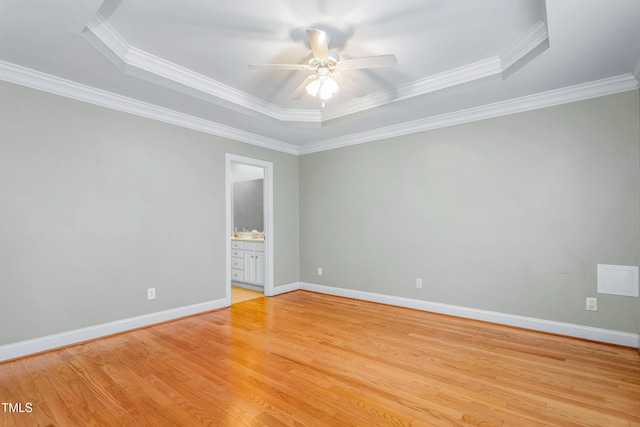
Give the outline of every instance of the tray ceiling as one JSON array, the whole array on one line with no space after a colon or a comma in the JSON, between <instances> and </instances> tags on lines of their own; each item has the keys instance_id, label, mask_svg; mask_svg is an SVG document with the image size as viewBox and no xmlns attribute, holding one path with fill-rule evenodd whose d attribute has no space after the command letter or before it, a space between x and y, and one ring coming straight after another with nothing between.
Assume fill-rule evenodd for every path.
<instances>
[{"instance_id":1,"label":"tray ceiling","mask_svg":"<svg viewBox=\"0 0 640 427\"><path fill-rule=\"evenodd\" d=\"M293 153L305 153L616 92L637 88L640 71L640 2L633 0L546 0L466 0L451 1L398 0L392 3L336 0L205 2L195 0L142 2L117 0L76 2L64 0L45 4L32 0L0 4L0 79L224 136ZM329 47L345 59L393 53L398 59L397 66L343 72L366 91L360 98L342 89L322 107L322 101L307 95L296 101L290 96L311 71L251 70L247 64L268 63L305 64L310 49L305 30L313 27L328 32Z\"/></svg>"}]
</instances>

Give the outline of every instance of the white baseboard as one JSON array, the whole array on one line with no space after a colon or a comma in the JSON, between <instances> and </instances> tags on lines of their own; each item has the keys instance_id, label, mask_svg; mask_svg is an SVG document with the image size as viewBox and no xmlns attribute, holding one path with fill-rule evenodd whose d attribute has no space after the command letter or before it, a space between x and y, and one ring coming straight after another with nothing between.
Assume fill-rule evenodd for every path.
<instances>
[{"instance_id":1,"label":"white baseboard","mask_svg":"<svg viewBox=\"0 0 640 427\"><path fill-rule=\"evenodd\" d=\"M373 293L301 282L295 282L290 284L274 287L274 295L289 292L300 289L327 294L386 304L484 321L586 339L631 347L640 348L640 335L579 325L476 309L439 303ZM0 346L0 361L9 360L106 336L179 318L229 306L225 298L202 303L158 312L43 337Z\"/></svg>"},{"instance_id":2,"label":"white baseboard","mask_svg":"<svg viewBox=\"0 0 640 427\"><path fill-rule=\"evenodd\" d=\"M613 344L636 348L640 348L640 335L567 323L546 320L483 310L413 299L334 287L301 282L300 289L321 293L392 305L443 314L484 321L534 330Z\"/></svg>"},{"instance_id":3,"label":"white baseboard","mask_svg":"<svg viewBox=\"0 0 640 427\"><path fill-rule=\"evenodd\" d=\"M167 310L120 320L43 337L0 346L0 361L8 360L74 344L114 334L171 320L220 308L227 307L226 299L220 299L211 301Z\"/></svg>"},{"instance_id":4,"label":"white baseboard","mask_svg":"<svg viewBox=\"0 0 640 427\"><path fill-rule=\"evenodd\" d=\"M274 296L280 294L297 290L301 288L300 282L296 282L288 284L277 286L276 285L273 289L273 294Z\"/></svg>"}]
</instances>

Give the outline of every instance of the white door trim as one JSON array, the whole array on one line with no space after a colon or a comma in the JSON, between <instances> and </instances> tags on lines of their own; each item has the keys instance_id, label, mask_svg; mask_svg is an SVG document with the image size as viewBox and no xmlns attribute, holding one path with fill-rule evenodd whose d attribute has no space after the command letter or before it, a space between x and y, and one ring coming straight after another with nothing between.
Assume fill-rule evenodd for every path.
<instances>
[{"instance_id":1,"label":"white door trim","mask_svg":"<svg viewBox=\"0 0 640 427\"><path fill-rule=\"evenodd\" d=\"M264 221L265 243L265 277L264 292L265 296L274 296L274 249L273 202L273 163L265 161L227 153L226 158L226 261L226 296L227 306L231 306L231 237L233 232L232 215L232 192L231 165L235 163L264 168Z\"/></svg>"}]
</instances>

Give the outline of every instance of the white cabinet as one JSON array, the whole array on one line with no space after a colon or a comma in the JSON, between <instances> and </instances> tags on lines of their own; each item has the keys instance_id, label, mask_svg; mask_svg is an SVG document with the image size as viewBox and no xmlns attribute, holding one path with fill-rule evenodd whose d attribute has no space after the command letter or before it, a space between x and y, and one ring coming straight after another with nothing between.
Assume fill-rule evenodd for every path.
<instances>
[{"instance_id":1,"label":"white cabinet","mask_svg":"<svg viewBox=\"0 0 640 427\"><path fill-rule=\"evenodd\" d=\"M232 276L232 280L259 286L264 286L265 278L265 269L264 242L260 242L248 241L244 242L240 241L232 241L232 256L231 260Z\"/></svg>"},{"instance_id":2,"label":"white cabinet","mask_svg":"<svg viewBox=\"0 0 640 427\"><path fill-rule=\"evenodd\" d=\"M248 283L255 284L255 272L256 268L255 251L244 251L244 273L243 282Z\"/></svg>"},{"instance_id":3,"label":"white cabinet","mask_svg":"<svg viewBox=\"0 0 640 427\"><path fill-rule=\"evenodd\" d=\"M244 266L244 262L242 258L240 258L232 257L232 269L234 269L243 270Z\"/></svg>"},{"instance_id":4,"label":"white cabinet","mask_svg":"<svg viewBox=\"0 0 640 427\"><path fill-rule=\"evenodd\" d=\"M244 270L243 247L242 242L232 240L231 245L231 281L242 281L244 277Z\"/></svg>"},{"instance_id":5,"label":"white cabinet","mask_svg":"<svg viewBox=\"0 0 640 427\"><path fill-rule=\"evenodd\" d=\"M256 263L255 270L256 271L255 276L256 285L264 286L265 282L265 259L264 252L256 251L256 255L255 260Z\"/></svg>"},{"instance_id":6,"label":"white cabinet","mask_svg":"<svg viewBox=\"0 0 640 427\"><path fill-rule=\"evenodd\" d=\"M232 278L231 276L232 281L237 282L239 282L243 280L243 271L241 270L236 270L232 269Z\"/></svg>"}]
</instances>

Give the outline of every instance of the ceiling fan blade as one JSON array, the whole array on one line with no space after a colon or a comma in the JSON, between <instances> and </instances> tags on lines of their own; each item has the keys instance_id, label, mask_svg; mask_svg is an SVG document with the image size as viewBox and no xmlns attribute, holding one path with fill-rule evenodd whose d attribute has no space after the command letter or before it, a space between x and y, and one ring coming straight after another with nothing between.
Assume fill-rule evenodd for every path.
<instances>
[{"instance_id":1,"label":"ceiling fan blade","mask_svg":"<svg viewBox=\"0 0 640 427\"><path fill-rule=\"evenodd\" d=\"M397 58L392 54L385 55L366 57L353 59L343 60L339 61L337 65L338 69L343 70L347 70L382 67L392 66L397 64Z\"/></svg>"},{"instance_id":2,"label":"ceiling fan blade","mask_svg":"<svg viewBox=\"0 0 640 427\"><path fill-rule=\"evenodd\" d=\"M366 92L357 84L351 79L343 75L339 75L334 77L337 82L340 86L342 88L351 93L357 97L362 97L366 95Z\"/></svg>"},{"instance_id":3,"label":"ceiling fan blade","mask_svg":"<svg viewBox=\"0 0 640 427\"><path fill-rule=\"evenodd\" d=\"M312 52L314 57L319 60L323 60L328 58L328 40L326 32L321 30L315 29L307 29L307 33L309 40Z\"/></svg>"},{"instance_id":4,"label":"ceiling fan blade","mask_svg":"<svg viewBox=\"0 0 640 427\"><path fill-rule=\"evenodd\" d=\"M291 96L292 101L293 100L299 100L306 92L306 86L318 77L315 75L311 75L304 80L293 93Z\"/></svg>"},{"instance_id":5,"label":"ceiling fan blade","mask_svg":"<svg viewBox=\"0 0 640 427\"><path fill-rule=\"evenodd\" d=\"M289 70L300 70L298 71L310 70L309 66L306 64L249 64L249 69L266 69Z\"/></svg>"}]
</instances>

